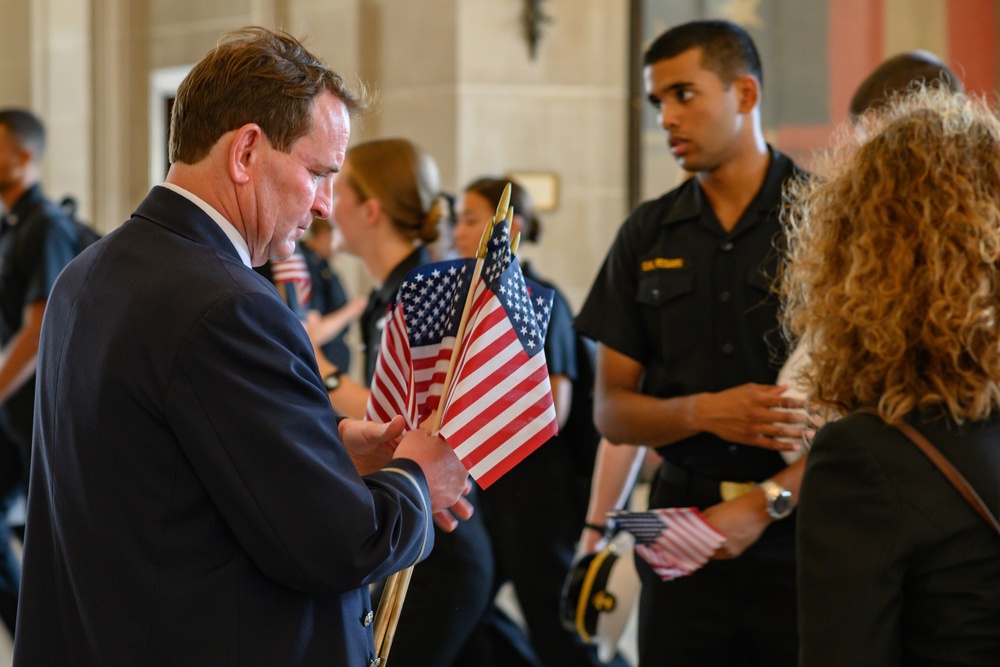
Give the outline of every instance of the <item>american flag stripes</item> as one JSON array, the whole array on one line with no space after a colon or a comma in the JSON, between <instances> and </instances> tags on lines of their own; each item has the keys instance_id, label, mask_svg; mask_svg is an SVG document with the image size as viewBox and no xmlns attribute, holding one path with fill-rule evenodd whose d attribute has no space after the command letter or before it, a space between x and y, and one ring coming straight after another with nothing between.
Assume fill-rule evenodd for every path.
<instances>
[{"instance_id":1,"label":"american flag stripes","mask_svg":"<svg viewBox=\"0 0 1000 667\"><path fill-rule=\"evenodd\" d=\"M408 429L416 428L438 407L443 386L475 260L450 260L417 268L405 277L395 301L388 313L366 413L366 419L386 422L399 413L406 418Z\"/></svg>"},{"instance_id":2,"label":"american flag stripes","mask_svg":"<svg viewBox=\"0 0 1000 667\"><path fill-rule=\"evenodd\" d=\"M288 304L296 311L304 311L308 309L312 291L312 283L310 274L303 255L297 250L286 260L271 262L272 282L276 285Z\"/></svg>"},{"instance_id":3,"label":"american flag stripes","mask_svg":"<svg viewBox=\"0 0 1000 667\"><path fill-rule=\"evenodd\" d=\"M680 508L662 508L639 512L614 512L609 514L617 530L626 530L635 536L635 552L665 581L690 574L704 565L727 538L709 524L695 507Z\"/></svg>"},{"instance_id":4,"label":"american flag stripes","mask_svg":"<svg viewBox=\"0 0 1000 667\"><path fill-rule=\"evenodd\" d=\"M387 317L366 416L372 420L386 421L396 414L403 414L410 429L419 426L436 408L442 410L440 431L481 487L485 488L555 434L557 427L544 352L544 339L552 304L552 291L525 280L510 252L506 221L495 226L478 280L471 286L476 260L455 260L425 265L408 274ZM441 397L469 289L475 291L444 406Z\"/></svg>"},{"instance_id":5,"label":"american flag stripes","mask_svg":"<svg viewBox=\"0 0 1000 667\"><path fill-rule=\"evenodd\" d=\"M544 354L544 340L552 305L552 291L535 284L528 286L517 262L510 254L507 224L505 220L494 227L482 269L482 279L476 285L466 333L443 414L441 432L481 487L485 488L557 433L558 429Z\"/></svg>"}]
</instances>

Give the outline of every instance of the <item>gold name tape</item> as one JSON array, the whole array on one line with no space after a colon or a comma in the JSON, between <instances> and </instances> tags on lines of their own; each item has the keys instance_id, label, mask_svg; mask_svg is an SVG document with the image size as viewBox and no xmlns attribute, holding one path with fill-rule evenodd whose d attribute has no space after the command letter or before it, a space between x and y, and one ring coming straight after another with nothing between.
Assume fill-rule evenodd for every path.
<instances>
[{"instance_id":1,"label":"gold name tape","mask_svg":"<svg viewBox=\"0 0 1000 667\"><path fill-rule=\"evenodd\" d=\"M649 271L657 269L679 269L684 267L684 260L681 258L657 258L650 260L646 260L642 262L641 267L642 271Z\"/></svg>"}]
</instances>

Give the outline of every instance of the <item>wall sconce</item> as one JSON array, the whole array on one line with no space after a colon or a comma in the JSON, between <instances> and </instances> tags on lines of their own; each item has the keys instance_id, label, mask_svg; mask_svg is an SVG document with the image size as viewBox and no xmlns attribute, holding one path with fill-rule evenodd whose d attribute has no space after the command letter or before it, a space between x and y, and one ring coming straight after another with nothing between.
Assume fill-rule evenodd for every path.
<instances>
[{"instance_id":1,"label":"wall sconce","mask_svg":"<svg viewBox=\"0 0 1000 667\"><path fill-rule=\"evenodd\" d=\"M522 16L522 23L524 28L525 36L528 42L530 56L532 60L536 60L538 45L541 39L543 26L548 23L554 23L553 18L545 13L543 6L544 0L524 0L524 10Z\"/></svg>"}]
</instances>

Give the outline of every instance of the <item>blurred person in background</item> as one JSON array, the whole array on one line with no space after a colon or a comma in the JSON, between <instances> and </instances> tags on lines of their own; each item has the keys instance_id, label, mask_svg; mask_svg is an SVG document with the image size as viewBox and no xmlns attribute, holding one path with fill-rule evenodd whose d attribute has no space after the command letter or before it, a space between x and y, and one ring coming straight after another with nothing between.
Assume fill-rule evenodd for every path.
<instances>
[{"instance_id":1,"label":"blurred person in background","mask_svg":"<svg viewBox=\"0 0 1000 667\"><path fill-rule=\"evenodd\" d=\"M348 149L342 170L335 183L332 221L343 237L345 252L360 258L374 284L361 323L365 385L354 382L320 353L319 364L327 385L330 401L338 413L360 417L364 415L369 393L368 387L375 372L386 314L408 272L431 261L427 245L436 241L444 206L441 200L438 168L431 155L406 138L390 138L362 142ZM391 659L393 667L449 667L455 663L489 606L494 561L482 514L478 511L452 533L436 532L434 554L414 568L391 647ZM472 486L466 499L477 508L477 490Z\"/></svg>"}]
</instances>

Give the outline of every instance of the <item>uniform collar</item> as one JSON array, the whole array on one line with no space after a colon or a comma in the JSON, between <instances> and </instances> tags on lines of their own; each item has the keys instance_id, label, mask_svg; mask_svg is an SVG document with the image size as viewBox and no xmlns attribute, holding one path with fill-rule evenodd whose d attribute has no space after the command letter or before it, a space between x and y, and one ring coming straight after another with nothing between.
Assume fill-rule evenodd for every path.
<instances>
[{"instance_id":1,"label":"uniform collar","mask_svg":"<svg viewBox=\"0 0 1000 667\"><path fill-rule=\"evenodd\" d=\"M767 145L769 156L769 162L764 181L748 207L748 211L752 209L769 213L774 207L774 202L780 201L782 187L785 180L795 172L795 166L789 158ZM660 224L669 225L701 218L710 206L704 191L697 178L692 177L681 185L678 195L673 204L664 214Z\"/></svg>"},{"instance_id":2,"label":"uniform collar","mask_svg":"<svg viewBox=\"0 0 1000 667\"><path fill-rule=\"evenodd\" d=\"M0 216L0 222L2 222L1 230L16 225L24 216L29 209L37 202L42 201L43 197L40 185L36 183L25 190L11 208L9 212L4 215Z\"/></svg>"},{"instance_id":3,"label":"uniform collar","mask_svg":"<svg viewBox=\"0 0 1000 667\"><path fill-rule=\"evenodd\" d=\"M411 270L428 263L430 259L426 246L420 245L392 270L382 285L373 291L371 300L383 304L389 303L395 298L397 290L405 277Z\"/></svg>"}]
</instances>

